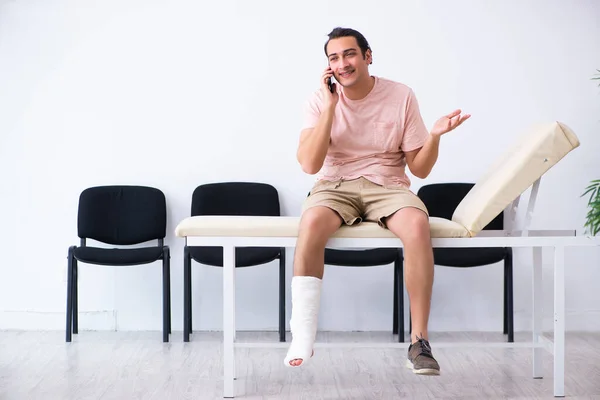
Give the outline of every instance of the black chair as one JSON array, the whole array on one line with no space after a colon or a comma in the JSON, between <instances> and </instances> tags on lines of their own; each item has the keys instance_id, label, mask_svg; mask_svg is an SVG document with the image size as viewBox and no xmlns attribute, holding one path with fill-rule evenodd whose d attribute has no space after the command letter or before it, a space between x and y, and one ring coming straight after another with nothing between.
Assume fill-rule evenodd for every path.
<instances>
[{"instance_id":1,"label":"black chair","mask_svg":"<svg viewBox=\"0 0 600 400\"><path fill-rule=\"evenodd\" d=\"M277 190L269 184L249 182L226 182L200 185L193 191L191 209L191 216L206 215L234 215L257 216L280 216L280 204ZM285 343L285 248L243 247L236 249L236 267L248 267L264 264L279 259L279 341ZM219 267L223 267L223 247L201 246L190 246L184 245L184 341L189 343L189 337L193 330L192 323L192 313L191 260L202 264Z\"/></svg>"},{"instance_id":2,"label":"black chair","mask_svg":"<svg viewBox=\"0 0 600 400\"><path fill-rule=\"evenodd\" d=\"M513 253L511 247L492 247L488 248L433 248L435 265L451 267L466 268L484 266L504 261L503 316L503 333L508 335L508 342L514 342L513 289ZM428 209L430 216L451 219L455 209L475 184L469 183L439 183L422 186L417 193ZM504 213L500 212L483 230L504 230Z\"/></svg>"},{"instance_id":3,"label":"black chair","mask_svg":"<svg viewBox=\"0 0 600 400\"><path fill-rule=\"evenodd\" d=\"M404 342L404 323L403 314L404 302L403 296L400 296L402 284L398 282L399 277L403 276L402 272L403 258L403 254L400 249L392 248L377 248L362 250L347 250L326 248L324 260L326 265L353 267L365 267L385 265L394 263L393 305L393 334L399 334L399 342Z\"/></svg>"},{"instance_id":4,"label":"black chair","mask_svg":"<svg viewBox=\"0 0 600 400\"><path fill-rule=\"evenodd\" d=\"M142 186L101 186L85 189L80 195L78 208L77 227L80 245L68 247L68 271L66 325L66 341L71 342L73 333L78 334L78 292L77 288L78 262L110 266L129 266L146 264L161 260L163 269L163 342L168 342L171 331L170 270L170 248L165 244L167 215L165 195L159 189ZM105 248L88 246L86 238L111 245L122 246L139 245L152 240L158 240L157 246L126 248Z\"/></svg>"}]
</instances>

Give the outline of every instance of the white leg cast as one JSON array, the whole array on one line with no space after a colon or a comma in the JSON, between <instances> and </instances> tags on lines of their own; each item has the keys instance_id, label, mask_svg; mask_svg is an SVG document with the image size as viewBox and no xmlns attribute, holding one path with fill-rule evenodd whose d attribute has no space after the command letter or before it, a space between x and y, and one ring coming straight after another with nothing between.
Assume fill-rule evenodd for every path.
<instances>
[{"instance_id":1,"label":"white leg cast","mask_svg":"<svg viewBox=\"0 0 600 400\"><path fill-rule=\"evenodd\" d=\"M532 293L532 302L533 336L532 340L534 345L538 345L540 342L540 336L542 333L543 314L542 309L543 298L542 259L542 247L534 247L533 250ZM543 367L542 360L543 348L537 347L533 347L533 378L543 378Z\"/></svg>"},{"instance_id":2,"label":"white leg cast","mask_svg":"<svg viewBox=\"0 0 600 400\"><path fill-rule=\"evenodd\" d=\"M564 259L564 246L557 246L555 250L554 275L554 367L554 397L564 397L565 393L564 386L565 339L565 282Z\"/></svg>"},{"instance_id":3,"label":"white leg cast","mask_svg":"<svg viewBox=\"0 0 600 400\"><path fill-rule=\"evenodd\" d=\"M229 245L223 247L223 319L224 347L223 351L224 357L224 390L223 397L228 398L234 398L235 360L234 344L235 316L235 255L235 247Z\"/></svg>"},{"instance_id":4,"label":"white leg cast","mask_svg":"<svg viewBox=\"0 0 600 400\"><path fill-rule=\"evenodd\" d=\"M316 277L304 276L293 276L291 285L292 293L292 311L290 323L290 328L292 336L292 342L288 350L287 355L284 360L284 364L288 367L296 367L290 364L290 361L296 359L302 359L301 366L305 365L312 356L314 343L316 338L317 326L321 294L322 280Z\"/></svg>"}]
</instances>

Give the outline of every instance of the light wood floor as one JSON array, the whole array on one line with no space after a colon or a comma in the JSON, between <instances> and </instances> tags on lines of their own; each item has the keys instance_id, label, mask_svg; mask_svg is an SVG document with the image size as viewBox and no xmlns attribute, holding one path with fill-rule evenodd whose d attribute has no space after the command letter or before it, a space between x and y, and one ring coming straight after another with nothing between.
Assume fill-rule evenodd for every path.
<instances>
[{"instance_id":1,"label":"light wood floor","mask_svg":"<svg viewBox=\"0 0 600 400\"><path fill-rule=\"evenodd\" d=\"M241 399L441 399L527 399L552 398L552 358L544 351L544 379L531 379L531 350L526 348L435 348L435 342L504 340L501 334L456 334L430 335L433 351L443 371L440 377L426 377L415 375L405 367L406 349L372 349L318 348L311 365L304 369L294 370L282 367L285 348L245 348L236 350L237 373L236 396ZM181 332L174 332L171 343L162 344L160 333L84 332L75 336L73 343L65 344L63 332L0 332L0 400L127 399L161 400L174 399L220 399L222 394L221 333L194 333L190 343L183 343ZM565 386L567 398L600 399L600 333L567 333ZM324 333L318 335L320 342L360 341L364 340L385 342L395 340L390 333ZM238 340L260 340L277 342L277 333L243 333L238 333ZM516 342L530 340L529 334L516 334Z\"/></svg>"}]
</instances>

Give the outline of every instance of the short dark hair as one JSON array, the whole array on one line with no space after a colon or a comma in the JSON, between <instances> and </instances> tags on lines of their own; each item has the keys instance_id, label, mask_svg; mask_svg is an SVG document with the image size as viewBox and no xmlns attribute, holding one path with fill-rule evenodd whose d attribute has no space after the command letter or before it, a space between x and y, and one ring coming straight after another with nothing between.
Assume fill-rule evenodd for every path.
<instances>
[{"instance_id":1,"label":"short dark hair","mask_svg":"<svg viewBox=\"0 0 600 400\"><path fill-rule=\"evenodd\" d=\"M364 58L366 55L366 51L371 49L365 37L361 33L356 30L350 28L336 27L328 35L328 39L324 46L325 55L328 56L327 51L327 47L330 40L339 38L344 37L348 37L350 36L355 38Z\"/></svg>"}]
</instances>

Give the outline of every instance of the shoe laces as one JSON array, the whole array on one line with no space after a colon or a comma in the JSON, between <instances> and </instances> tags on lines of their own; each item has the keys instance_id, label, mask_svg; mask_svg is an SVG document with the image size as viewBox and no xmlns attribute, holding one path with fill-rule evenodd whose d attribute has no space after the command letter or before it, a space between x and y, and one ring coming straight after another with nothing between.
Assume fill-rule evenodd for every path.
<instances>
[{"instance_id":1,"label":"shoe laces","mask_svg":"<svg viewBox=\"0 0 600 400\"><path fill-rule=\"evenodd\" d=\"M417 335L417 343L420 343L421 347L420 345L421 350L420 355L423 355L428 357L433 358L432 351L429 343L424 337L420 336Z\"/></svg>"}]
</instances>

